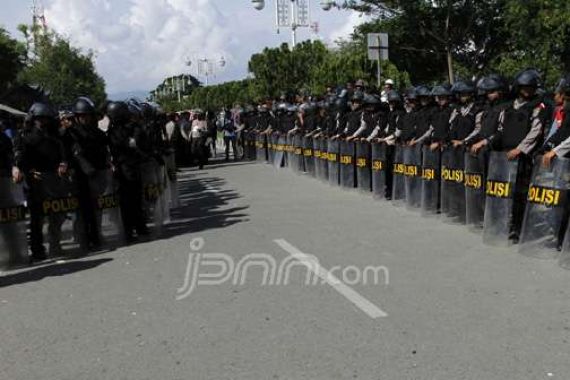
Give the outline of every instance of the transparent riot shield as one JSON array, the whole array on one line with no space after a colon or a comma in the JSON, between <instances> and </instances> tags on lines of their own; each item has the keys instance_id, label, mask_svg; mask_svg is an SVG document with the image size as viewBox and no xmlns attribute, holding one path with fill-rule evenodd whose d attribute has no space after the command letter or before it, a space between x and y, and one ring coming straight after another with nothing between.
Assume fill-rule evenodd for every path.
<instances>
[{"instance_id":1,"label":"transparent riot shield","mask_svg":"<svg viewBox=\"0 0 570 380\"><path fill-rule=\"evenodd\" d=\"M34 198L38 199L41 203L35 205L40 207L38 211L40 216L39 221L43 230L43 242L49 245L49 257L57 257L64 253L80 253L79 243L85 241L84 230L78 218L77 211L79 207L78 191L75 183L68 177L61 177L54 173L42 173L37 181L35 179L33 186ZM43 228L45 223L48 228Z\"/></svg>"},{"instance_id":2,"label":"transparent riot shield","mask_svg":"<svg viewBox=\"0 0 570 380\"><path fill-rule=\"evenodd\" d=\"M254 131L248 131L247 134L246 147L248 160L253 161L257 160L256 159L256 150L255 146L256 142L256 137Z\"/></svg>"},{"instance_id":3,"label":"transparent riot shield","mask_svg":"<svg viewBox=\"0 0 570 380\"><path fill-rule=\"evenodd\" d=\"M10 177L0 177L0 270L15 266L26 264L29 262L26 235L26 216L25 199L22 184L14 184Z\"/></svg>"},{"instance_id":4,"label":"transparent riot shield","mask_svg":"<svg viewBox=\"0 0 570 380\"><path fill-rule=\"evenodd\" d=\"M337 140L328 140L328 155L327 153L328 161L328 176L329 184L333 186L340 186L340 161L339 163L340 156L340 142Z\"/></svg>"},{"instance_id":5,"label":"transparent riot shield","mask_svg":"<svg viewBox=\"0 0 570 380\"><path fill-rule=\"evenodd\" d=\"M266 162L268 158L267 155L267 135L258 133L257 136L257 144L256 146L257 150L256 157L257 161L261 163Z\"/></svg>"},{"instance_id":6,"label":"transparent riot shield","mask_svg":"<svg viewBox=\"0 0 570 380\"><path fill-rule=\"evenodd\" d=\"M396 146L394 155L394 159L392 167L393 176L392 199L395 205L400 205L404 203L406 198L405 189L405 174L404 151L404 147L400 146Z\"/></svg>"},{"instance_id":7,"label":"transparent riot shield","mask_svg":"<svg viewBox=\"0 0 570 380\"><path fill-rule=\"evenodd\" d=\"M476 156L466 151L464 160L465 164L465 176L464 180L465 192L465 212L467 225L472 226L478 229L483 228L484 213L485 207L485 172L487 151L481 151Z\"/></svg>"},{"instance_id":8,"label":"transparent riot shield","mask_svg":"<svg viewBox=\"0 0 570 380\"><path fill-rule=\"evenodd\" d=\"M286 140L286 144L284 148L286 166L293 172L295 172L295 168L297 168L298 164L296 160L296 156L294 154L294 136L292 135L287 135Z\"/></svg>"},{"instance_id":9,"label":"transparent riot shield","mask_svg":"<svg viewBox=\"0 0 570 380\"><path fill-rule=\"evenodd\" d=\"M269 164L274 165L276 149L277 144L278 136L276 133L272 133L268 138L268 148Z\"/></svg>"},{"instance_id":10,"label":"transparent riot shield","mask_svg":"<svg viewBox=\"0 0 570 380\"><path fill-rule=\"evenodd\" d=\"M293 171L297 173L301 173L304 172L303 150L304 148L303 140L303 136L298 134L293 135L293 147L294 149L293 154L295 157L295 161L294 159L295 165Z\"/></svg>"},{"instance_id":11,"label":"transparent riot shield","mask_svg":"<svg viewBox=\"0 0 570 380\"><path fill-rule=\"evenodd\" d=\"M525 255L542 258L554 258L557 254L557 248L562 244L562 240L568 218L568 211L567 196L570 189L570 160L563 158L558 158L554 160L550 167L544 167L541 163L541 157L537 157L528 193L522 231L519 242L519 252Z\"/></svg>"},{"instance_id":12,"label":"transparent riot shield","mask_svg":"<svg viewBox=\"0 0 570 380\"><path fill-rule=\"evenodd\" d=\"M424 215L437 214L439 208L441 169L440 171L441 151L438 149L434 151L428 146L423 146L422 169L421 203L422 212Z\"/></svg>"},{"instance_id":13,"label":"transparent riot shield","mask_svg":"<svg viewBox=\"0 0 570 380\"><path fill-rule=\"evenodd\" d=\"M320 139L316 138L313 138L312 141L313 150L314 166L314 174L315 178L320 179L322 178L322 172L321 155L322 157L321 148L321 143Z\"/></svg>"},{"instance_id":14,"label":"transparent riot shield","mask_svg":"<svg viewBox=\"0 0 570 380\"><path fill-rule=\"evenodd\" d=\"M404 175L405 195L408 208L419 208L421 205L421 187L422 183L421 176L421 150L422 148L420 145L404 147Z\"/></svg>"},{"instance_id":15,"label":"transparent riot shield","mask_svg":"<svg viewBox=\"0 0 570 380\"><path fill-rule=\"evenodd\" d=\"M89 179L89 183L94 210L96 211L96 218L99 229L99 233L102 245L115 247L124 243L124 233L121 215L118 190L118 185L111 170L98 171L94 176Z\"/></svg>"},{"instance_id":16,"label":"transparent riot shield","mask_svg":"<svg viewBox=\"0 0 570 380\"><path fill-rule=\"evenodd\" d=\"M305 171L310 175L314 177L316 176L315 167L315 160L313 148L313 139L310 137L303 137L303 147L304 145L303 154L303 158Z\"/></svg>"},{"instance_id":17,"label":"transparent riot shield","mask_svg":"<svg viewBox=\"0 0 570 380\"><path fill-rule=\"evenodd\" d=\"M143 208L147 221L151 228L154 236L159 235L162 231L165 218L164 210L162 201L163 191L163 180L159 175L158 165L154 159L141 164L141 177L143 188Z\"/></svg>"},{"instance_id":18,"label":"transparent riot shield","mask_svg":"<svg viewBox=\"0 0 570 380\"><path fill-rule=\"evenodd\" d=\"M284 165L284 158L286 141L286 137L284 136L280 136L276 139L276 143L274 145L274 151L275 149L273 164L275 168L279 169L283 167Z\"/></svg>"},{"instance_id":19,"label":"transparent riot shield","mask_svg":"<svg viewBox=\"0 0 570 380\"><path fill-rule=\"evenodd\" d=\"M357 186L359 191L367 194L371 192L372 188L372 184L371 157L371 144L366 141L360 141L356 143L356 148Z\"/></svg>"},{"instance_id":20,"label":"transparent riot shield","mask_svg":"<svg viewBox=\"0 0 570 380\"><path fill-rule=\"evenodd\" d=\"M328 172L329 168L328 163L328 139L322 137L318 140L320 145L321 157L319 161L319 165L321 168L321 176L319 177L322 181L327 182L328 182L328 176L329 178Z\"/></svg>"},{"instance_id":21,"label":"transparent riot shield","mask_svg":"<svg viewBox=\"0 0 570 380\"><path fill-rule=\"evenodd\" d=\"M464 177L464 153L462 149L456 149L449 147L442 152L441 187L441 198L442 214L447 217L447 221L453 223L465 223L465 200Z\"/></svg>"},{"instance_id":22,"label":"transparent riot shield","mask_svg":"<svg viewBox=\"0 0 570 380\"><path fill-rule=\"evenodd\" d=\"M385 199L387 182L386 181L386 174L388 169L387 164L386 145L382 143L375 143L371 145L371 158L372 180L372 186L373 196L378 199Z\"/></svg>"},{"instance_id":23,"label":"transparent riot shield","mask_svg":"<svg viewBox=\"0 0 570 380\"><path fill-rule=\"evenodd\" d=\"M452 196L452 192L453 182L451 178L451 161L452 153L450 149L445 148L441 153L441 161L440 194L440 211L442 215L450 215L450 207Z\"/></svg>"},{"instance_id":24,"label":"transparent riot shield","mask_svg":"<svg viewBox=\"0 0 570 380\"><path fill-rule=\"evenodd\" d=\"M518 160L509 161L504 152L490 152L489 168L485 184L486 194L486 199L484 221L483 240L485 244L499 246L506 246L510 244L508 239L511 225L514 189L517 176L518 164Z\"/></svg>"},{"instance_id":25,"label":"transparent riot shield","mask_svg":"<svg viewBox=\"0 0 570 380\"><path fill-rule=\"evenodd\" d=\"M355 146L354 142L350 142L342 140L340 143L340 172L341 184L343 188L348 189L354 189L356 181L355 174Z\"/></svg>"}]
</instances>

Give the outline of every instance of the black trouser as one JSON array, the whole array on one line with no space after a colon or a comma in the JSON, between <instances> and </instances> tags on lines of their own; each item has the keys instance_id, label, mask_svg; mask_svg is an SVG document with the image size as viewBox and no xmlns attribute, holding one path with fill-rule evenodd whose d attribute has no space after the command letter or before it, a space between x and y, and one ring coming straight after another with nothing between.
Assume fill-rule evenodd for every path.
<instances>
[{"instance_id":1,"label":"black trouser","mask_svg":"<svg viewBox=\"0 0 570 380\"><path fill-rule=\"evenodd\" d=\"M208 160L208 156L207 151L208 147L204 144L206 143L205 138L193 138L191 148L193 160L198 160L198 165L200 169L206 164Z\"/></svg>"},{"instance_id":2,"label":"black trouser","mask_svg":"<svg viewBox=\"0 0 570 380\"><path fill-rule=\"evenodd\" d=\"M519 159L516 182L515 184L513 196L513 203L511 219L510 233L512 237L518 238L521 231L527 199L528 191L532 174L532 159L527 156L521 155Z\"/></svg>"},{"instance_id":3,"label":"black trouser","mask_svg":"<svg viewBox=\"0 0 570 380\"><path fill-rule=\"evenodd\" d=\"M226 159L227 160L229 160L230 152L229 154L230 149L230 145L231 145L235 160L236 159L238 159L236 137L234 137L224 136L225 153Z\"/></svg>"},{"instance_id":4,"label":"black trouser","mask_svg":"<svg viewBox=\"0 0 570 380\"><path fill-rule=\"evenodd\" d=\"M395 150L395 146L391 145L386 145L386 159L385 168L386 166L385 174L386 178L385 191L385 199L391 199L392 194L393 178L393 169Z\"/></svg>"},{"instance_id":5,"label":"black trouser","mask_svg":"<svg viewBox=\"0 0 570 380\"><path fill-rule=\"evenodd\" d=\"M92 193L88 177L79 171L76 179L79 192L78 196L79 206L78 214L79 218L80 234L79 239L80 245L86 248L89 244L98 245L100 244L100 227L96 212L95 203L96 200Z\"/></svg>"},{"instance_id":6,"label":"black trouser","mask_svg":"<svg viewBox=\"0 0 570 380\"><path fill-rule=\"evenodd\" d=\"M29 178L28 182L29 188L28 195L28 199L30 215L30 248L32 253L32 257L40 257L45 255L45 248L43 245L43 227L45 215L43 209L43 203L46 198L41 182ZM52 214L48 215L48 231L50 251L55 254L60 248L61 234L61 228L65 220L65 213L60 214Z\"/></svg>"},{"instance_id":7,"label":"black trouser","mask_svg":"<svg viewBox=\"0 0 570 380\"><path fill-rule=\"evenodd\" d=\"M119 191L121 212L126 238L131 237L135 229L138 233L146 231L146 220L142 208L142 196L143 188L140 176L134 172L127 175L121 172L118 173L119 185Z\"/></svg>"}]
</instances>

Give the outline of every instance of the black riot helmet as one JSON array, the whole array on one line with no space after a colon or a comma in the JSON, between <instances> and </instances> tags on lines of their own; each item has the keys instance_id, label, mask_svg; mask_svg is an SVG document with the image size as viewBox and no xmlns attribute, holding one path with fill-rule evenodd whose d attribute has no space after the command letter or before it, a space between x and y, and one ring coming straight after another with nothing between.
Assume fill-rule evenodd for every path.
<instances>
[{"instance_id":1,"label":"black riot helmet","mask_svg":"<svg viewBox=\"0 0 570 380\"><path fill-rule=\"evenodd\" d=\"M395 90L390 90L387 94L387 98L388 102L394 102L401 103L402 101L402 99L399 93Z\"/></svg>"},{"instance_id":2,"label":"black riot helmet","mask_svg":"<svg viewBox=\"0 0 570 380\"><path fill-rule=\"evenodd\" d=\"M514 80L513 85L514 88L517 89L521 87L526 87L539 88L542 82L540 74L536 69L526 69L517 74Z\"/></svg>"},{"instance_id":3,"label":"black riot helmet","mask_svg":"<svg viewBox=\"0 0 570 380\"><path fill-rule=\"evenodd\" d=\"M95 114L96 111L94 103L90 98L86 97L80 97L78 98L77 98L73 106L72 110L75 115L90 115Z\"/></svg>"},{"instance_id":4,"label":"black riot helmet","mask_svg":"<svg viewBox=\"0 0 570 380\"><path fill-rule=\"evenodd\" d=\"M418 97L427 97L431 96L431 93L430 88L424 85L421 85L416 87L416 92Z\"/></svg>"},{"instance_id":5,"label":"black riot helmet","mask_svg":"<svg viewBox=\"0 0 570 380\"><path fill-rule=\"evenodd\" d=\"M444 85L439 85L434 87L431 92L431 95L435 97L436 96L440 97L447 96L451 96L452 94L451 88L452 87L447 84L442 84Z\"/></svg>"},{"instance_id":6,"label":"black riot helmet","mask_svg":"<svg viewBox=\"0 0 570 380\"><path fill-rule=\"evenodd\" d=\"M475 93L475 89L472 83L461 80L455 82L451 89L454 94L461 95L472 95Z\"/></svg>"},{"instance_id":7,"label":"black riot helmet","mask_svg":"<svg viewBox=\"0 0 570 380\"><path fill-rule=\"evenodd\" d=\"M126 103L121 101L115 102L110 102L107 107L106 112L109 118L112 122L119 123L128 121L130 115L129 108Z\"/></svg>"},{"instance_id":8,"label":"black riot helmet","mask_svg":"<svg viewBox=\"0 0 570 380\"><path fill-rule=\"evenodd\" d=\"M48 104L39 102L35 102L31 107L28 112L28 119L41 118L55 118L56 114L54 110Z\"/></svg>"},{"instance_id":9,"label":"black riot helmet","mask_svg":"<svg viewBox=\"0 0 570 380\"><path fill-rule=\"evenodd\" d=\"M351 101L354 103L363 103L365 96L363 92L361 91L355 91L352 97L351 96Z\"/></svg>"},{"instance_id":10,"label":"black riot helmet","mask_svg":"<svg viewBox=\"0 0 570 380\"><path fill-rule=\"evenodd\" d=\"M556 93L560 93L566 95L566 96L570 96L570 75L568 74L561 78L556 87Z\"/></svg>"},{"instance_id":11,"label":"black riot helmet","mask_svg":"<svg viewBox=\"0 0 570 380\"><path fill-rule=\"evenodd\" d=\"M418 96L417 92L415 88L411 88L407 90L405 94L406 100L411 101L416 101L418 97Z\"/></svg>"},{"instance_id":12,"label":"black riot helmet","mask_svg":"<svg viewBox=\"0 0 570 380\"><path fill-rule=\"evenodd\" d=\"M477 85L478 90L485 94L497 91L505 91L505 83L503 79L497 74L492 74L482 78Z\"/></svg>"},{"instance_id":13,"label":"black riot helmet","mask_svg":"<svg viewBox=\"0 0 570 380\"><path fill-rule=\"evenodd\" d=\"M128 109L131 117L140 118L142 115L142 109L140 105L136 100L132 99L127 102Z\"/></svg>"},{"instance_id":14,"label":"black riot helmet","mask_svg":"<svg viewBox=\"0 0 570 380\"><path fill-rule=\"evenodd\" d=\"M365 107L369 110L375 110L379 108L381 104L381 100L378 96L370 94L368 94L364 96L363 102Z\"/></svg>"},{"instance_id":15,"label":"black riot helmet","mask_svg":"<svg viewBox=\"0 0 570 380\"><path fill-rule=\"evenodd\" d=\"M140 104L141 112L143 118L148 120L154 118L156 113L154 107L150 104L145 102Z\"/></svg>"}]
</instances>

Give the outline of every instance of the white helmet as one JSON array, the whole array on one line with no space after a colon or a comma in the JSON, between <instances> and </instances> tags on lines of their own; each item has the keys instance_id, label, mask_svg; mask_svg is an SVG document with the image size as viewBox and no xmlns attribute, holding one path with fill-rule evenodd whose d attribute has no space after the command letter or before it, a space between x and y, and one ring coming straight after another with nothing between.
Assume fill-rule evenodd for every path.
<instances>
[{"instance_id":1,"label":"white helmet","mask_svg":"<svg viewBox=\"0 0 570 380\"><path fill-rule=\"evenodd\" d=\"M392 86L394 85L394 81L391 79L387 79L384 84L386 85L390 85Z\"/></svg>"}]
</instances>

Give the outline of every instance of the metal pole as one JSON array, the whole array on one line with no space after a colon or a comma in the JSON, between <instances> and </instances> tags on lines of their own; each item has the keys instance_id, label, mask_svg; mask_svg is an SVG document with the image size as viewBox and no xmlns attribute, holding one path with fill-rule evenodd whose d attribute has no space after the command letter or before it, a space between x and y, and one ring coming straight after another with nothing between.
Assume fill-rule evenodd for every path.
<instances>
[{"instance_id":1,"label":"metal pole","mask_svg":"<svg viewBox=\"0 0 570 380\"><path fill-rule=\"evenodd\" d=\"M296 21L297 17L296 18L297 12L297 6L296 0L290 0L292 1L291 14L291 19L292 39L292 47L294 48L296 45L296 29L297 25Z\"/></svg>"},{"instance_id":2,"label":"metal pole","mask_svg":"<svg viewBox=\"0 0 570 380\"><path fill-rule=\"evenodd\" d=\"M377 69L377 85L380 90L381 84L381 51L382 53L381 39L379 35L378 38L378 44L379 48L378 52Z\"/></svg>"}]
</instances>

